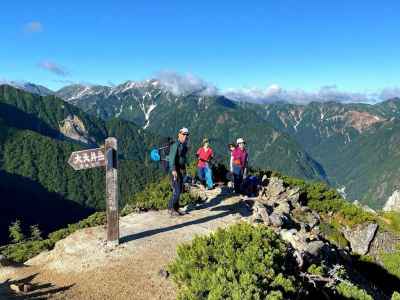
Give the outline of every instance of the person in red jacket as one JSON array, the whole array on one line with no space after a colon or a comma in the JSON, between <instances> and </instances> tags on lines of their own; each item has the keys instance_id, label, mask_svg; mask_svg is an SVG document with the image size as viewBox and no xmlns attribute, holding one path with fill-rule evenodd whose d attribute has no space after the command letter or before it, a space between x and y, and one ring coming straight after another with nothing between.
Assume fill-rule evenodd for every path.
<instances>
[{"instance_id":1,"label":"person in red jacket","mask_svg":"<svg viewBox=\"0 0 400 300\"><path fill-rule=\"evenodd\" d=\"M236 193L241 193L242 188L241 190L243 180L243 176L246 174L247 168L248 156L247 152L245 148L245 142L243 138L238 138L237 141L237 146L232 152L232 159L234 182L234 188Z\"/></svg>"},{"instance_id":2,"label":"person in red jacket","mask_svg":"<svg viewBox=\"0 0 400 300\"><path fill-rule=\"evenodd\" d=\"M198 176L202 182L206 181L207 189L212 189L213 187L212 172L211 168L209 164L211 160L213 157L213 151L211 147L209 145L209 141L205 138L202 143L202 147L199 148L197 152L198 162L197 166L198 168Z\"/></svg>"}]
</instances>

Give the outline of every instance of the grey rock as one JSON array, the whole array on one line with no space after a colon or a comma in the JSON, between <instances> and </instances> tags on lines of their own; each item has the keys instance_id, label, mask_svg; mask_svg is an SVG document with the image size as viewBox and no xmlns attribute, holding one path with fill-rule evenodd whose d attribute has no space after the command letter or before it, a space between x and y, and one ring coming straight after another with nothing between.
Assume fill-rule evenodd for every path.
<instances>
[{"instance_id":1,"label":"grey rock","mask_svg":"<svg viewBox=\"0 0 400 300\"><path fill-rule=\"evenodd\" d=\"M324 242L317 240L318 241L313 241L306 244L305 251L306 252L312 256L316 257L320 255L321 251L324 246Z\"/></svg>"},{"instance_id":2,"label":"grey rock","mask_svg":"<svg viewBox=\"0 0 400 300\"><path fill-rule=\"evenodd\" d=\"M261 203L259 201L255 201L253 205L253 221L257 221L258 220L262 221L265 225L270 225L271 222L270 221L267 211L266 207Z\"/></svg>"},{"instance_id":3,"label":"grey rock","mask_svg":"<svg viewBox=\"0 0 400 300\"><path fill-rule=\"evenodd\" d=\"M290 214L291 208L288 202L280 202L276 208L275 207L274 212L276 212L280 214Z\"/></svg>"},{"instance_id":4,"label":"grey rock","mask_svg":"<svg viewBox=\"0 0 400 300\"><path fill-rule=\"evenodd\" d=\"M320 223L320 218L318 214L313 212L307 214L307 224L311 227L309 228L314 228L316 226Z\"/></svg>"},{"instance_id":5,"label":"grey rock","mask_svg":"<svg viewBox=\"0 0 400 300\"><path fill-rule=\"evenodd\" d=\"M300 189L298 187L294 187L294 188L289 189L287 192L288 197L293 197L291 196L298 195L300 193Z\"/></svg>"},{"instance_id":6,"label":"grey rock","mask_svg":"<svg viewBox=\"0 0 400 300\"><path fill-rule=\"evenodd\" d=\"M296 236L298 232L296 229L282 229L279 233L281 237L284 241L289 242L294 248L294 244L296 243L295 235Z\"/></svg>"},{"instance_id":7,"label":"grey rock","mask_svg":"<svg viewBox=\"0 0 400 300\"><path fill-rule=\"evenodd\" d=\"M160 277L167 279L169 277L169 273L168 271L164 269L160 269L159 274Z\"/></svg>"},{"instance_id":8,"label":"grey rock","mask_svg":"<svg viewBox=\"0 0 400 300\"><path fill-rule=\"evenodd\" d=\"M274 199L278 198L279 195L285 192L286 189L285 189L284 185L283 180L276 177L271 177L268 185L265 191L267 198Z\"/></svg>"},{"instance_id":9,"label":"grey rock","mask_svg":"<svg viewBox=\"0 0 400 300\"><path fill-rule=\"evenodd\" d=\"M27 283L23 284L23 291L24 293L28 293L28 292L32 291L33 286L31 284Z\"/></svg>"},{"instance_id":10,"label":"grey rock","mask_svg":"<svg viewBox=\"0 0 400 300\"><path fill-rule=\"evenodd\" d=\"M377 257L382 253L394 253L398 251L398 247L400 240L400 236L388 231L383 231L385 232L377 232L375 237L372 242L370 246L369 253L371 255Z\"/></svg>"},{"instance_id":11,"label":"grey rock","mask_svg":"<svg viewBox=\"0 0 400 300\"><path fill-rule=\"evenodd\" d=\"M189 193L190 195L193 199L197 199L204 202L208 199L208 196L206 192L200 188L198 187L192 186L191 188L190 186Z\"/></svg>"},{"instance_id":12,"label":"grey rock","mask_svg":"<svg viewBox=\"0 0 400 300\"><path fill-rule=\"evenodd\" d=\"M23 284L10 284L10 289L16 293L21 293L23 290Z\"/></svg>"},{"instance_id":13,"label":"grey rock","mask_svg":"<svg viewBox=\"0 0 400 300\"><path fill-rule=\"evenodd\" d=\"M283 216L280 214L273 212L270 216L269 214L269 219L271 224L276 227L280 227L282 226L284 222L283 220Z\"/></svg>"},{"instance_id":14,"label":"grey rock","mask_svg":"<svg viewBox=\"0 0 400 300\"><path fill-rule=\"evenodd\" d=\"M289 195L287 199L293 204L291 205L301 206L301 203L299 202L300 196L300 192L297 192L297 193L290 195Z\"/></svg>"},{"instance_id":15,"label":"grey rock","mask_svg":"<svg viewBox=\"0 0 400 300\"><path fill-rule=\"evenodd\" d=\"M301 210L304 212L311 212L311 210L308 206L304 206L300 208L302 209Z\"/></svg>"},{"instance_id":16,"label":"grey rock","mask_svg":"<svg viewBox=\"0 0 400 300\"><path fill-rule=\"evenodd\" d=\"M364 255L368 253L369 249L371 243L374 238L378 228L378 225L374 223L367 224L362 224L355 227L356 228L342 230L345 237L350 243L351 248L353 252L360 255Z\"/></svg>"}]
</instances>

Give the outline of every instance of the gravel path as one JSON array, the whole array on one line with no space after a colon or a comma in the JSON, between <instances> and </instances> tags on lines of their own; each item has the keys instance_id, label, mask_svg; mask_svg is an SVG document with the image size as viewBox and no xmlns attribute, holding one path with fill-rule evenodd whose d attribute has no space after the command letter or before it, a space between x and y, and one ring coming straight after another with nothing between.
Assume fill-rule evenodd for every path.
<instances>
[{"instance_id":1,"label":"gravel path","mask_svg":"<svg viewBox=\"0 0 400 300\"><path fill-rule=\"evenodd\" d=\"M174 299L176 294L173 282L160 275L160 270L165 268L176 255L176 246L182 243L190 241L195 235L207 234L219 227L223 227L236 222L248 214L246 206L241 202L239 197L232 197L224 193L219 189L207 192L208 200L200 205L191 208L188 214L180 217L171 218L166 211L153 211L125 216L120 221L121 244L114 248L108 247L104 241L105 227L95 227L81 230L58 242L53 250L39 255L26 262L26 267L16 268L0 268L0 299L19 299L8 293L10 281L26 278L26 281L37 285L34 290L21 298L38 299L42 297L53 299Z\"/></svg>"}]
</instances>

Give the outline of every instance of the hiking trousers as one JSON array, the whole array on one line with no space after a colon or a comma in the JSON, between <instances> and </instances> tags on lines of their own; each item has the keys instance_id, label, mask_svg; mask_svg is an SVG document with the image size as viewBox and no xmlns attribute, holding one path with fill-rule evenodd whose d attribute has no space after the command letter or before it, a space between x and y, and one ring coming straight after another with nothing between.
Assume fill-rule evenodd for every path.
<instances>
[{"instance_id":1,"label":"hiking trousers","mask_svg":"<svg viewBox=\"0 0 400 300\"><path fill-rule=\"evenodd\" d=\"M179 208L179 201L180 195L182 191L183 187L183 179L181 174L179 172L176 178L176 179L171 175L170 181L171 179L172 195L168 205L168 209L173 210L178 210Z\"/></svg>"},{"instance_id":2,"label":"hiking trousers","mask_svg":"<svg viewBox=\"0 0 400 300\"><path fill-rule=\"evenodd\" d=\"M234 189L236 193L240 193L242 192L243 174L243 169L239 166L234 165L233 168L234 185Z\"/></svg>"},{"instance_id":3,"label":"hiking trousers","mask_svg":"<svg viewBox=\"0 0 400 300\"><path fill-rule=\"evenodd\" d=\"M212 171L210 167L208 166L204 166L206 167L198 167L198 177L199 177L201 181L205 181L208 188L213 188Z\"/></svg>"}]
</instances>

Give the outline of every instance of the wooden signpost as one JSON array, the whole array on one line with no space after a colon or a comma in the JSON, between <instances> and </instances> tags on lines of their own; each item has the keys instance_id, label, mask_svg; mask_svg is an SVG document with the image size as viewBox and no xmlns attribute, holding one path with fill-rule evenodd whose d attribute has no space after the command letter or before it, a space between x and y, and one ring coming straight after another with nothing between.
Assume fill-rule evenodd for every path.
<instances>
[{"instance_id":1,"label":"wooden signpost","mask_svg":"<svg viewBox=\"0 0 400 300\"><path fill-rule=\"evenodd\" d=\"M87 149L88 150L77 151L72 153L68 161L69 165L76 170L80 170L98 167L106 167L106 203L107 225L107 244L119 245L119 220L118 197L118 170L117 147L117 139L112 137L105 139L105 148Z\"/></svg>"}]
</instances>

